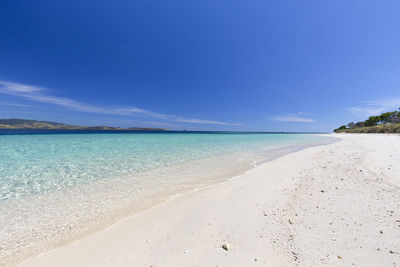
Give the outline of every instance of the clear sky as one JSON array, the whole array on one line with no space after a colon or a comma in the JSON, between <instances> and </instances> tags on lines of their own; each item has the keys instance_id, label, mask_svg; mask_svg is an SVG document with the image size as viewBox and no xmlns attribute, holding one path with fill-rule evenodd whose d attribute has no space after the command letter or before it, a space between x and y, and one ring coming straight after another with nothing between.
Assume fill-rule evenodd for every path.
<instances>
[{"instance_id":1,"label":"clear sky","mask_svg":"<svg viewBox=\"0 0 400 267\"><path fill-rule=\"evenodd\" d=\"M400 105L400 1L336 0L316 1L256 0L170 0L166 1L146 0L107 1L43 0L1 0L0 5L0 118L20 118L46 120L83 125L140 126L198 130L329 131L347 122L361 120L372 114L397 109Z\"/></svg>"}]
</instances>

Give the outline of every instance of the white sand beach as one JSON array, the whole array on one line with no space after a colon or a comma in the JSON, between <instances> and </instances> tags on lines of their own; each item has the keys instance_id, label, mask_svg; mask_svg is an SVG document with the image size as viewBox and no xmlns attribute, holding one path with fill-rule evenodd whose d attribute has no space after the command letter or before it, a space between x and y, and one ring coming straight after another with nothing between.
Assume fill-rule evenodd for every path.
<instances>
[{"instance_id":1,"label":"white sand beach","mask_svg":"<svg viewBox=\"0 0 400 267\"><path fill-rule=\"evenodd\" d=\"M332 144L305 149L262 164L247 173L224 182L186 194L138 215L127 218L101 231L63 247L57 248L21 263L21 266L251 266L316 266L320 265L341 266L400 266L400 135L356 134L337 135L341 140Z\"/></svg>"}]
</instances>

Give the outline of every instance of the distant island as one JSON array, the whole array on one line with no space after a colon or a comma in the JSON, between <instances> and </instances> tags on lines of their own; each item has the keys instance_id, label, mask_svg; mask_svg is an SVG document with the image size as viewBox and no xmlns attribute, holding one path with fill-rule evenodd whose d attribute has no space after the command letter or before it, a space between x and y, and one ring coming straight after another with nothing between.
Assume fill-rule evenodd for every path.
<instances>
[{"instance_id":1,"label":"distant island","mask_svg":"<svg viewBox=\"0 0 400 267\"><path fill-rule=\"evenodd\" d=\"M399 111L387 112L382 114L378 116L370 116L367 120L355 123L351 121L349 124L341 126L333 131L339 133L343 132L348 133L400 133L400 107Z\"/></svg>"},{"instance_id":2,"label":"distant island","mask_svg":"<svg viewBox=\"0 0 400 267\"><path fill-rule=\"evenodd\" d=\"M100 130L105 131L103 130L120 131L168 131L168 129L152 128L134 127L124 128L105 126L79 126L53 122L32 120L18 119L13 118L11 119L0 119L0 129L28 129L59 130Z\"/></svg>"}]
</instances>

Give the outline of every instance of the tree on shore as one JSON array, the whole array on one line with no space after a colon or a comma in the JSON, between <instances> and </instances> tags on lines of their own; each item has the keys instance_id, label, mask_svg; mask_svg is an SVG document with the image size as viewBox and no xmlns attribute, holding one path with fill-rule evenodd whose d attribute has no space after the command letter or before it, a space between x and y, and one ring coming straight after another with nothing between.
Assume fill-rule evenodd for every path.
<instances>
[{"instance_id":1,"label":"tree on shore","mask_svg":"<svg viewBox=\"0 0 400 267\"><path fill-rule=\"evenodd\" d=\"M350 122L347 126L347 128L352 129L356 127L356 124L354 122Z\"/></svg>"},{"instance_id":2,"label":"tree on shore","mask_svg":"<svg viewBox=\"0 0 400 267\"><path fill-rule=\"evenodd\" d=\"M350 122L346 127L346 125L342 125L342 126L334 130L335 132L339 130L350 129L366 127L374 126L382 124L395 124L400 123L400 107L399 110L391 112L386 112L381 114L377 116L370 116L367 120L355 123L354 122Z\"/></svg>"}]
</instances>

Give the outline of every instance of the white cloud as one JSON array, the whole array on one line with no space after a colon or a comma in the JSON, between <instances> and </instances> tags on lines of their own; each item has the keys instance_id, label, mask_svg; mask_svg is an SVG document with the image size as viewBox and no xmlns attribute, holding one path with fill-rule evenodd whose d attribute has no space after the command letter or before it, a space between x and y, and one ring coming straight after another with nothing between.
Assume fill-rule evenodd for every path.
<instances>
[{"instance_id":1,"label":"white cloud","mask_svg":"<svg viewBox=\"0 0 400 267\"><path fill-rule=\"evenodd\" d=\"M32 101L56 105L71 110L83 112L94 113L117 115L125 115L142 116L154 118L166 121L195 124L206 124L230 126L241 126L241 123L234 123L210 120L206 120L194 118L186 118L173 115L158 113L132 106L122 107L103 107L84 103L67 98L52 96L45 93L46 89L44 88L33 86L10 82L0 81L0 93L10 95L21 97Z\"/></svg>"},{"instance_id":2,"label":"white cloud","mask_svg":"<svg viewBox=\"0 0 400 267\"><path fill-rule=\"evenodd\" d=\"M25 85L17 83L10 82L0 81L0 85L2 86L5 91L14 92L26 93L33 92L37 92L43 90L43 88L33 86Z\"/></svg>"},{"instance_id":3,"label":"white cloud","mask_svg":"<svg viewBox=\"0 0 400 267\"><path fill-rule=\"evenodd\" d=\"M360 102L364 105L360 107L354 107L348 108L348 111L354 114L357 114L368 117L374 115L378 115L384 112L397 110L400 106L400 97L393 97L395 98L386 99L382 99L370 101L368 101Z\"/></svg>"},{"instance_id":4,"label":"white cloud","mask_svg":"<svg viewBox=\"0 0 400 267\"><path fill-rule=\"evenodd\" d=\"M384 111L384 108L379 107L375 108L369 107L352 107L347 110L354 114L358 114L360 115L369 117L370 116L380 114Z\"/></svg>"},{"instance_id":5,"label":"white cloud","mask_svg":"<svg viewBox=\"0 0 400 267\"><path fill-rule=\"evenodd\" d=\"M316 121L310 118L307 118L295 115L286 115L284 116L275 116L271 118L273 120L283 122L298 122L313 123Z\"/></svg>"},{"instance_id":6,"label":"white cloud","mask_svg":"<svg viewBox=\"0 0 400 267\"><path fill-rule=\"evenodd\" d=\"M0 102L0 106L7 106L22 107L29 107L29 105L22 104L16 103L4 102Z\"/></svg>"}]
</instances>

